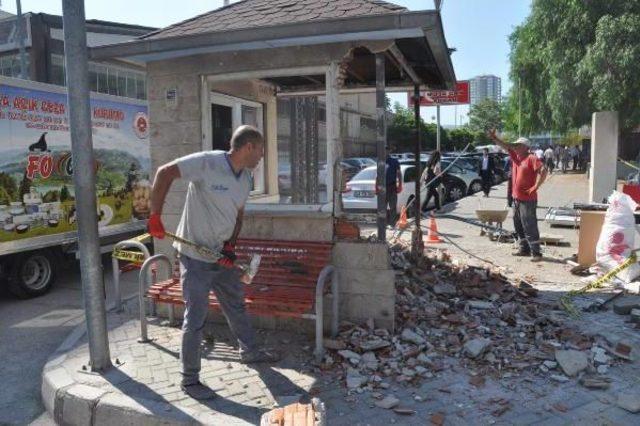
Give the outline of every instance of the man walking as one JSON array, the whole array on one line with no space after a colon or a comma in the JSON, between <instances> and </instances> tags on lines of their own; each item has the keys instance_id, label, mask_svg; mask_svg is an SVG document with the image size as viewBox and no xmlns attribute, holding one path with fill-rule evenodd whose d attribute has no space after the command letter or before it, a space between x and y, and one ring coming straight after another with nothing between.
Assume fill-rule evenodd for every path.
<instances>
[{"instance_id":1,"label":"man walking","mask_svg":"<svg viewBox=\"0 0 640 426\"><path fill-rule=\"evenodd\" d=\"M554 152L550 145L544 152L544 155L545 163L549 173L551 174L553 173L554 165Z\"/></svg>"},{"instance_id":2,"label":"man walking","mask_svg":"<svg viewBox=\"0 0 640 426\"><path fill-rule=\"evenodd\" d=\"M387 199L386 203L387 213L387 224L393 227L395 224L397 216L397 194L401 192L403 188L401 168L398 160L390 156L390 147L386 146L386 153L385 180L386 188L386 195ZM419 212L419 206L417 206L415 210Z\"/></svg>"},{"instance_id":3,"label":"man walking","mask_svg":"<svg viewBox=\"0 0 640 426\"><path fill-rule=\"evenodd\" d=\"M514 226L519 239L520 247L519 251L513 254L517 256L532 256L532 262L542 261L536 212L537 206L537 191L546 178L547 172L539 158L529 152L530 140L521 137L514 144L508 144L498 138L494 130L487 134L495 143L508 152L512 161L512 188L514 203Z\"/></svg>"},{"instance_id":4,"label":"man walking","mask_svg":"<svg viewBox=\"0 0 640 426\"><path fill-rule=\"evenodd\" d=\"M482 180L482 188L484 193L484 197L488 197L493 183L493 178L495 171L494 159L489 156L488 148L483 148L483 156L479 163L479 168L478 173Z\"/></svg>"},{"instance_id":5,"label":"man walking","mask_svg":"<svg viewBox=\"0 0 640 426\"><path fill-rule=\"evenodd\" d=\"M182 369L181 389L195 399L211 399L216 395L210 388L200 382L201 356L200 350L208 307L209 292L213 290L231 329L239 341L241 360L245 363L278 361L278 356L258 348L253 330L245 312L244 291L239 272L233 265L235 260L235 244L242 225L244 206L251 188L251 178L249 170L255 168L264 155L264 141L260 131L250 126L241 126L232 134L230 151L211 151L194 153L177 159L158 168L151 191L151 213L148 225L150 234L155 238L164 239L165 232L161 217L164 202L173 180L182 179L189 182L185 204L176 234L181 237L220 253L222 257L212 258L204 256L190 246L175 242L174 247L178 250L181 266L181 277L185 306L181 353Z\"/></svg>"}]
</instances>

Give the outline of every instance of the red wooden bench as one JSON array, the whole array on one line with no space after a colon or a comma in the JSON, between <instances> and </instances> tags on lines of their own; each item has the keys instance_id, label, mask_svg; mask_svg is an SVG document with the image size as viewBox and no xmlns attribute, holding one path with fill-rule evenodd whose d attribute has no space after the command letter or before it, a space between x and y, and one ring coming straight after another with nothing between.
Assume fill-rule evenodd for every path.
<instances>
[{"instance_id":1,"label":"red wooden bench","mask_svg":"<svg viewBox=\"0 0 640 426\"><path fill-rule=\"evenodd\" d=\"M331 264L332 242L280 241L249 239L242 239L235 245L239 262L247 262L252 254L261 254L260 267L251 284L245 287L245 300L247 312L254 315L293 318L312 319L316 321L316 349L314 353L318 360L323 356L323 296L325 292L325 281L331 274L332 278L331 289L333 297L332 304L332 336L336 336L338 329L338 284L337 275ZM182 287L179 279L174 278L150 285L147 295L156 303L170 304L170 321L174 318L173 309L175 305L183 304ZM220 307L214 293L210 291L209 304L211 309L219 311Z\"/></svg>"}]
</instances>

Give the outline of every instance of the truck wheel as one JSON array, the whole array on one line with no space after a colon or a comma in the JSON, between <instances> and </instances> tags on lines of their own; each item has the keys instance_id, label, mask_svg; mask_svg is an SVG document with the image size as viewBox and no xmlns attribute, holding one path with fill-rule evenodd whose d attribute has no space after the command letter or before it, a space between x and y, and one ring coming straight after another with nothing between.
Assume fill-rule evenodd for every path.
<instances>
[{"instance_id":1,"label":"truck wheel","mask_svg":"<svg viewBox=\"0 0 640 426\"><path fill-rule=\"evenodd\" d=\"M9 280L9 289L16 297L23 298L30 298L39 296L48 292L51 288L55 278L56 268L56 264L54 259L50 252L44 251L39 251L19 255L13 259Z\"/></svg>"}]
</instances>

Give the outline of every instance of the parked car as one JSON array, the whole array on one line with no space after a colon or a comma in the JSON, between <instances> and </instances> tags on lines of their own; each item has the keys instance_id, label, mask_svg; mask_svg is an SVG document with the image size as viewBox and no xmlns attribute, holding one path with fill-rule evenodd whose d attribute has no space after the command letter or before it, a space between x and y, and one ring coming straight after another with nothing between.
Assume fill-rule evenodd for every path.
<instances>
[{"instance_id":1,"label":"parked car","mask_svg":"<svg viewBox=\"0 0 640 426\"><path fill-rule=\"evenodd\" d=\"M376 165L364 169L354 176L347 184L342 199L345 210L374 211L377 209L377 196L375 188L377 169ZM416 168L412 165L405 164L401 164L400 169L402 175L403 185L402 191L398 194L397 211L399 213L402 207L407 205L414 197L415 191ZM426 195L426 188L423 184L420 188L422 201Z\"/></svg>"},{"instance_id":2,"label":"parked car","mask_svg":"<svg viewBox=\"0 0 640 426\"><path fill-rule=\"evenodd\" d=\"M361 170L367 167L376 165L376 161L370 158L364 157L350 157L352 158L347 158L343 160L343 163L345 163L357 168Z\"/></svg>"},{"instance_id":3,"label":"parked car","mask_svg":"<svg viewBox=\"0 0 640 426\"><path fill-rule=\"evenodd\" d=\"M451 169L442 175L442 182L444 189L444 202L454 202L462 198L468 194L468 183L454 173L450 173ZM411 160L404 160L399 162L403 164L413 165L415 161ZM428 161L421 161L421 169L424 170ZM423 203L423 211L426 206ZM454 171L458 171L457 167Z\"/></svg>"},{"instance_id":4,"label":"parked car","mask_svg":"<svg viewBox=\"0 0 640 426\"><path fill-rule=\"evenodd\" d=\"M482 190L482 181L477 171L466 168L461 165L458 159L446 172L464 181L466 188L465 195L470 195ZM443 158L441 162L442 170L445 170L452 163L454 159Z\"/></svg>"},{"instance_id":5,"label":"parked car","mask_svg":"<svg viewBox=\"0 0 640 426\"><path fill-rule=\"evenodd\" d=\"M415 157L414 153L394 153L390 154L390 157L397 159L400 161L403 160L408 160L415 159Z\"/></svg>"}]
</instances>

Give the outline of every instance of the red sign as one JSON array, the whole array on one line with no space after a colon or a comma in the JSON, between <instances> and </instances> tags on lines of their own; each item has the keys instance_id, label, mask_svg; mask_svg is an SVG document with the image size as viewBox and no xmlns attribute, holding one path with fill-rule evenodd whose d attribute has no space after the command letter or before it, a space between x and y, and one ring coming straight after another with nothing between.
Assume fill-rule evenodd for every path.
<instances>
[{"instance_id":1,"label":"red sign","mask_svg":"<svg viewBox=\"0 0 640 426\"><path fill-rule=\"evenodd\" d=\"M440 90L423 91L420 95L420 105L423 106L448 105L469 104L470 100L469 81L458 81L456 84L456 91ZM413 93L408 93L408 101L409 107L413 107Z\"/></svg>"}]
</instances>

